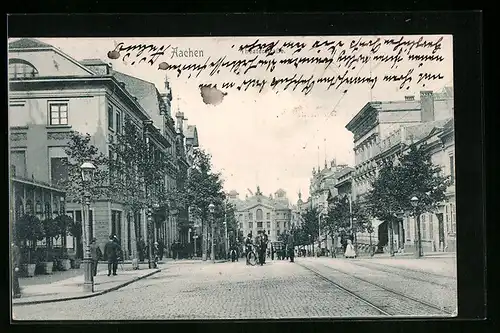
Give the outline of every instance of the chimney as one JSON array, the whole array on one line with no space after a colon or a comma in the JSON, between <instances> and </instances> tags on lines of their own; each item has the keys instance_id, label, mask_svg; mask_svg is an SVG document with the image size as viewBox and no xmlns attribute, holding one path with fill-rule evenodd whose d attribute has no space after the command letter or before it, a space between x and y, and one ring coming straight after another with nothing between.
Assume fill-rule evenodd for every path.
<instances>
[{"instance_id":1,"label":"chimney","mask_svg":"<svg viewBox=\"0 0 500 333\"><path fill-rule=\"evenodd\" d=\"M434 121L434 96L432 91L421 91L420 93L421 115L421 121L423 122L427 122Z\"/></svg>"},{"instance_id":2,"label":"chimney","mask_svg":"<svg viewBox=\"0 0 500 333\"><path fill-rule=\"evenodd\" d=\"M408 95L410 96L405 96L405 101L413 101L415 100L415 96L413 95Z\"/></svg>"},{"instance_id":3,"label":"chimney","mask_svg":"<svg viewBox=\"0 0 500 333\"><path fill-rule=\"evenodd\" d=\"M179 111L179 112L176 113L177 125L178 130L181 132L183 131L183 127L184 113Z\"/></svg>"}]
</instances>

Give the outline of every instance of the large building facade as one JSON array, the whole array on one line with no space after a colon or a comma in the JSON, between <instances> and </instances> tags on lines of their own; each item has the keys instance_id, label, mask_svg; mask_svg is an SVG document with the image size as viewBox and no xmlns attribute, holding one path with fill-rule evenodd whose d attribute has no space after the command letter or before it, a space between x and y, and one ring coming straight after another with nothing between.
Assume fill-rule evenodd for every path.
<instances>
[{"instance_id":1,"label":"large building facade","mask_svg":"<svg viewBox=\"0 0 500 333\"><path fill-rule=\"evenodd\" d=\"M170 167L165 177L165 186L172 189L183 185L189 167L184 146L186 139L182 132L183 124L176 128L170 113L171 91L161 95L153 84L113 70L110 65L95 59L77 61L51 45L32 39L23 39L9 43L9 100L10 158L18 176L22 169L23 176L55 187L68 174L64 166L68 157L65 152L71 131L91 134L91 143L105 155L111 157L110 145L123 130L126 120L134 123L140 133L147 133L152 145L168 159ZM134 255L136 241L141 239L147 242L150 236L147 225L147 209L132 215L125 202L111 198L94 198L90 208L91 234L102 244L111 233L119 237L126 258ZM187 210L182 207L161 207L153 212L155 240L162 240L167 247L175 240L179 239L179 220L183 218L187 221ZM67 214L78 220L82 219L82 205L68 201L65 208Z\"/></svg>"},{"instance_id":2,"label":"large building facade","mask_svg":"<svg viewBox=\"0 0 500 333\"><path fill-rule=\"evenodd\" d=\"M238 223L239 230L242 230L244 236L251 234L254 238L259 230L264 231L268 236L269 240L273 241L277 241L280 235L291 228L292 211L284 190L280 189L273 195L266 196L262 194L258 186L257 191L243 200L239 199L237 191L231 191L228 195L228 202L235 206L236 214L236 219Z\"/></svg>"},{"instance_id":3,"label":"large building facade","mask_svg":"<svg viewBox=\"0 0 500 333\"><path fill-rule=\"evenodd\" d=\"M428 140L450 126L453 122L453 93L451 88L445 87L442 92L422 91L420 95L420 100L416 101L413 96L407 96L404 101L376 102L368 102L345 127L354 134L355 169L350 179L352 190L352 198L362 204L367 194L371 189L371 183L377 176L382 165L389 162L393 163L397 162L399 156L408 148L410 144ZM393 240L394 249L402 251L406 248L413 246L414 236L411 225L411 219L400 217L399 221L392 226L388 226L388 222L373 219L372 224L375 230L373 235L362 234L357 237L359 242L368 242L369 236L377 244L380 251L388 249L389 239ZM448 153L440 151L432 152L432 161L446 170L450 170L441 155L453 154L453 130L447 130L445 149ZM435 242L429 242L424 238L424 250L447 249L452 249L454 243L449 237L449 242L444 240L443 232L440 233L440 244L450 244L450 246L435 246ZM449 210L454 209L454 190L450 189L449 199L450 203L446 206ZM427 238L436 238L427 233L425 221L422 228ZM454 221L454 217L449 213L450 221ZM389 230L393 230L393 234L389 236ZM443 229L437 226L434 230ZM423 220L427 221L424 215Z\"/></svg>"}]
</instances>

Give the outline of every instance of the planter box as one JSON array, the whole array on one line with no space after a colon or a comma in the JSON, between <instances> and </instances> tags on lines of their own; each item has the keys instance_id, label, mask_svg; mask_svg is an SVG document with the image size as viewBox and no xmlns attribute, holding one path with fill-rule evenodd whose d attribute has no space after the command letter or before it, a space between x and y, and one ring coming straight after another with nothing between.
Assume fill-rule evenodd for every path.
<instances>
[{"instance_id":1,"label":"planter box","mask_svg":"<svg viewBox=\"0 0 500 333\"><path fill-rule=\"evenodd\" d=\"M23 268L24 274L28 277L33 277L35 274L36 264L25 264L24 266L23 264Z\"/></svg>"},{"instance_id":2,"label":"planter box","mask_svg":"<svg viewBox=\"0 0 500 333\"><path fill-rule=\"evenodd\" d=\"M45 274L52 274L53 270L53 262L42 262L43 272Z\"/></svg>"},{"instance_id":3,"label":"planter box","mask_svg":"<svg viewBox=\"0 0 500 333\"><path fill-rule=\"evenodd\" d=\"M71 264L69 259L61 259L61 269L64 271L66 271L70 269L71 268Z\"/></svg>"}]
</instances>

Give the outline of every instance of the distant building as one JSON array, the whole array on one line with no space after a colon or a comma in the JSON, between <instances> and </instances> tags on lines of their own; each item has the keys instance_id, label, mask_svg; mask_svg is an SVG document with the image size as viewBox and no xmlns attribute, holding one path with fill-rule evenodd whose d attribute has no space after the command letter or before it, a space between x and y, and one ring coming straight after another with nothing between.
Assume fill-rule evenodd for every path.
<instances>
[{"instance_id":1,"label":"distant building","mask_svg":"<svg viewBox=\"0 0 500 333\"><path fill-rule=\"evenodd\" d=\"M320 212L321 216L319 219L321 235L321 247L331 248L333 244L331 237L328 237L327 230L324 226L322 217L328 213L329 201L338 195L338 191L336 187L340 176L353 170L345 164L336 164L336 160L332 160L329 167L325 160L325 165L322 170L313 168L312 177L310 183L310 207L316 209Z\"/></svg>"},{"instance_id":2,"label":"distant building","mask_svg":"<svg viewBox=\"0 0 500 333\"><path fill-rule=\"evenodd\" d=\"M244 200L239 199L237 191L231 191L228 196L229 202L235 206L236 210L236 218L238 222L239 229L242 230L244 236L250 233L255 237L258 230L262 230L267 233L270 241L276 241L280 235L286 230L290 230L291 226L291 215L292 211L284 190L280 189L276 191L274 197L272 195L266 196L262 194L258 186L256 193L249 197Z\"/></svg>"}]
</instances>

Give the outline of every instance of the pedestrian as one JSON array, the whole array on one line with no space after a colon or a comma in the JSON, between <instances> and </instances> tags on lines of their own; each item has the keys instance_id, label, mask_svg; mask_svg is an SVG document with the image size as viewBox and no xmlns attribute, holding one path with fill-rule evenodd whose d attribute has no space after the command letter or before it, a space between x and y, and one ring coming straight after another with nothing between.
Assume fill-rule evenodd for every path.
<instances>
[{"instance_id":1,"label":"pedestrian","mask_svg":"<svg viewBox=\"0 0 500 333\"><path fill-rule=\"evenodd\" d=\"M154 268L157 268L157 266L159 259L159 243L157 242L155 242L153 248L154 266Z\"/></svg>"},{"instance_id":2,"label":"pedestrian","mask_svg":"<svg viewBox=\"0 0 500 333\"><path fill-rule=\"evenodd\" d=\"M274 260L275 250L273 245L271 243L271 260L275 261Z\"/></svg>"},{"instance_id":3,"label":"pedestrian","mask_svg":"<svg viewBox=\"0 0 500 333\"><path fill-rule=\"evenodd\" d=\"M12 294L13 298L17 298L21 297L21 291L19 283L19 277L20 263L21 257L19 248L13 241L11 244L12 273Z\"/></svg>"},{"instance_id":4,"label":"pedestrian","mask_svg":"<svg viewBox=\"0 0 500 333\"><path fill-rule=\"evenodd\" d=\"M268 237L266 232L264 231L262 231L261 234L262 239L261 244L262 242L261 254L262 260L262 264L265 264L266 258L266 254L268 241Z\"/></svg>"},{"instance_id":5,"label":"pedestrian","mask_svg":"<svg viewBox=\"0 0 500 333\"><path fill-rule=\"evenodd\" d=\"M116 270L117 272L118 261L121 250L119 245L114 241L114 237L113 236L109 236L109 240L106 244L104 250L104 252L108 262L108 275L109 277L112 273L114 277L115 276L117 275Z\"/></svg>"},{"instance_id":6,"label":"pedestrian","mask_svg":"<svg viewBox=\"0 0 500 333\"><path fill-rule=\"evenodd\" d=\"M252 235L250 232L247 236L247 237L245 240L245 254L246 262L247 266L249 264L248 255L252 250L253 241L252 240Z\"/></svg>"},{"instance_id":7,"label":"pedestrian","mask_svg":"<svg viewBox=\"0 0 500 333\"><path fill-rule=\"evenodd\" d=\"M92 275L96 277L97 273L98 262L101 258L102 257L102 253L99 246L98 246L96 238L91 239L90 249L92 262Z\"/></svg>"},{"instance_id":8,"label":"pedestrian","mask_svg":"<svg viewBox=\"0 0 500 333\"><path fill-rule=\"evenodd\" d=\"M354 258L356 257L356 253L353 245L351 240L349 238L347 241L346 249L344 255L347 258Z\"/></svg>"},{"instance_id":9,"label":"pedestrian","mask_svg":"<svg viewBox=\"0 0 500 333\"><path fill-rule=\"evenodd\" d=\"M289 257L291 262L294 262L294 238L292 234L291 233L287 233L287 239L288 257Z\"/></svg>"}]
</instances>

